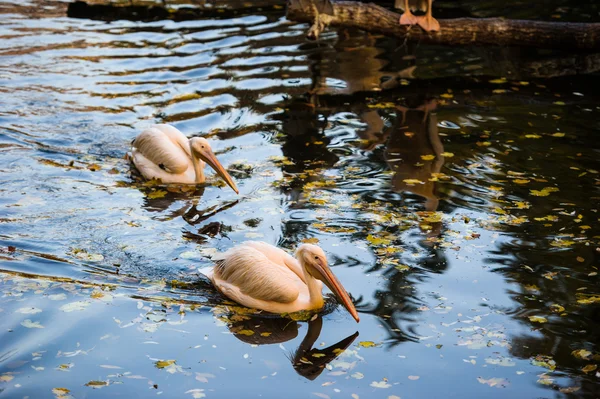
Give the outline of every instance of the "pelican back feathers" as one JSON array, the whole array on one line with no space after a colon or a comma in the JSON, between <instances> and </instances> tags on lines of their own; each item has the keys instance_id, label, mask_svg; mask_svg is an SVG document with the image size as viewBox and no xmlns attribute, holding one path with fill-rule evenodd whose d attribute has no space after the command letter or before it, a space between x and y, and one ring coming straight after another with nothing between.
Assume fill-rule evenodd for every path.
<instances>
[{"instance_id":1,"label":"pelican back feathers","mask_svg":"<svg viewBox=\"0 0 600 399\"><path fill-rule=\"evenodd\" d=\"M191 162L191 156L188 139L180 131L173 127L168 125L155 125L143 131L133 142L133 150L134 160L137 152L153 163L169 173L178 174L185 173L190 166Z\"/></svg>"},{"instance_id":2,"label":"pelican back feathers","mask_svg":"<svg viewBox=\"0 0 600 399\"><path fill-rule=\"evenodd\" d=\"M229 250L213 258L217 262L212 278L215 285L219 286L219 280L236 287L244 294L258 300L282 303L291 303L299 297L299 290L296 277L294 272L273 262L262 252L251 244L244 243Z\"/></svg>"}]
</instances>

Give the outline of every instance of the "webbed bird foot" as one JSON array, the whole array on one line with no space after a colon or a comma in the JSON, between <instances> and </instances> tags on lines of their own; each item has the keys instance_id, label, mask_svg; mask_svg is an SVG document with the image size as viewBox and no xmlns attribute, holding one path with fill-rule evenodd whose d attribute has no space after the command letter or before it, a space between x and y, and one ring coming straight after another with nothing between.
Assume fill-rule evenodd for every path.
<instances>
[{"instance_id":1,"label":"webbed bird foot","mask_svg":"<svg viewBox=\"0 0 600 399\"><path fill-rule=\"evenodd\" d=\"M438 31L440 30L440 25L438 21L430 15L420 17L416 17L418 21L417 22L418 25L427 32Z\"/></svg>"},{"instance_id":2,"label":"webbed bird foot","mask_svg":"<svg viewBox=\"0 0 600 399\"><path fill-rule=\"evenodd\" d=\"M419 23L419 18L411 13L410 10L406 10L401 16L398 22L402 25L415 25Z\"/></svg>"}]
</instances>

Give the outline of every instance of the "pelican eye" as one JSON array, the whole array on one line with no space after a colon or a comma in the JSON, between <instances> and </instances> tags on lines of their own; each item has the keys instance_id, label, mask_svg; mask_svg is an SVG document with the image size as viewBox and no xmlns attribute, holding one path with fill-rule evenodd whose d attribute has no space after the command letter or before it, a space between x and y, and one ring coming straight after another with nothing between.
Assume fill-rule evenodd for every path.
<instances>
[{"instance_id":1,"label":"pelican eye","mask_svg":"<svg viewBox=\"0 0 600 399\"><path fill-rule=\"evenodd\" d=\"M315 256L315 259L318 260L320 258L317 256Z\"/></svg>"}]
</instances>

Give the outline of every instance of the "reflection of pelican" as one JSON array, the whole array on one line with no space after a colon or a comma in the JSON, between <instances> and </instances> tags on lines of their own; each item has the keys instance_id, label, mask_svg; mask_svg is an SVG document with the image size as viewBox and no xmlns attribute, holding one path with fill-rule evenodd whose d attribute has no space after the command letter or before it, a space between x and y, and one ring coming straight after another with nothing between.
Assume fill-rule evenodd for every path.
<instances>
[{"instance_id":1,"label":"reflection of pelican","mask_svg":"<svg viewBox=\"0 0 600 399\"><path fill-rule=\"evenodd\" d=\"M308 322L308 329L304 339L290 358L293 366L297 373L310 380L316 379L330 362L340 355L345 349L349 347L359 334L357 332L326 348L320 349L312 348L320 334L323 322L322 317L318 316L317 318ZM299 323L288 319L276 318L252 317L238 316L243 320L237 320L228 325L231 332L239 339L244 342L255 345L276 344L294 339L298 336Z\"/></svg>"},{"instance_id":2,"label":"reflection of pelican","mask_svg":"<svg viewBox=\"0 0 600 399\"><path fill-rule=\"evenodd\" d=\"M248 241L212 258L217 262L216 267L201 270L225 296L245 306L274 313L285 313L321 309L324 304L321 281L325 283L358 323L359 316L348 294L328 266L325 254L317 245L302 244L296 251L296 259L280 249L263 242Z\"/></svg>"},{"instance_id":3,"label":"reflection of pelican","mask_svg":"<svg viewBox=\"0 0 600 399\"><path fill-rule=\"evenodd\" d=\"M132 156L135 166L146 179L159 179L166 184L172 183L191 184L205 183L204 169L205 163L209 164L225 181L235 192L239 193L234 181L215 156L207 140L199 137L189 139L177 129L169 125L160 124L153 126L139 134L132 143Z\"/></svg>"}]
</instances>

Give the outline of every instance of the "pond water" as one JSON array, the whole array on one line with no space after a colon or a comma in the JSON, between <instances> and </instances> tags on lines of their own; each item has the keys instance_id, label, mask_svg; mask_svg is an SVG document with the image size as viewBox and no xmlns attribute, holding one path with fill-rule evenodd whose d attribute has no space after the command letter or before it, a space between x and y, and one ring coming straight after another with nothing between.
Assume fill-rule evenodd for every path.
<instances>
[{"instance_id":1,"label":"pond water","mask_svg":"<svg viewBox=\"0 0 600 399\"><path fill-rule=\"evenodd\" d=\"M286 21L281 1L255 8L250 0L235 12L211 7L203 19L183 21L104 21L66 17L65 2L3 3L0 27L0 397L205 397L425 398L430 397L599 397L600 290L598 285L600 170L599 77L582 68L588 56L528 50L430 47L357 32L328 30L318 43L304 40L306 25ZM262 240L291 251L302 241L322 245L334 272L354 298L362 320L359 324L332 301L323 315L309 322L246 314L216 293L196 269L211 265L211 256L247 239ZM240 196L211 174L206 185L193 188L144 183L124 157L134 136L154 122L170 123L189 136L206 136L238 184ZM597 6L554 0L539 8L504 10L499 2L464 2L461 13L586 21L597 19Z\"/></svg>"}]
</instances>

